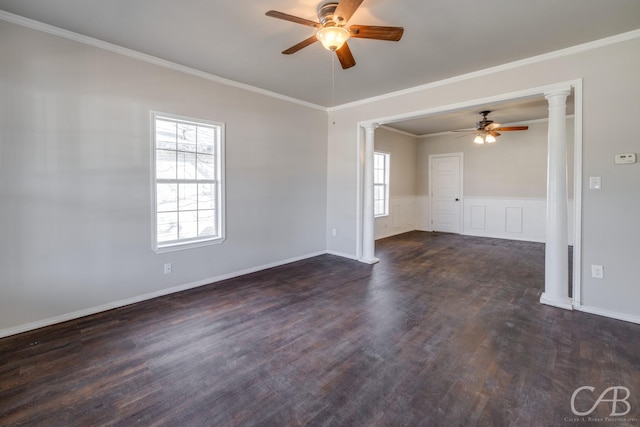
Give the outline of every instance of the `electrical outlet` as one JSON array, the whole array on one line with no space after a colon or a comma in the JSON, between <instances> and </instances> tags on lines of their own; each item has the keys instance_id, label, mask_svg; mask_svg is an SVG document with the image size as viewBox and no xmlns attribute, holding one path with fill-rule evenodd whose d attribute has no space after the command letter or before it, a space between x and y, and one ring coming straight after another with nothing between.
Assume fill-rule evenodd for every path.
<instances>
[{"instance_id":1,"label":"electrical outlet","mask_svg":"<svg viewBox=\"0 0 640 427\"><path fill-rule=\"evenodd\" d=\"M336 228L333 228L332 231L332 235L333 237L337 236L337 232Z\"/></svg>"},{"instance_id":2,"label":"electrical outlet","mask_svg":"<svg viewBox=\"0 0 640 427\"><path fill-rule=\"evenodd\" d=\"M171 274L172 270L172 264L170 263L165 263L164 266L164 274Z\"/></svg>"},{"instance_id":3,"label":"electrical outlet","mask_svg":"<svg viewBox=\"0 0 640 427\"><path fill-rule=\"evenodd\" d=\"M595 278L602 279L604 274L604 270L602 265L591 265L591 274L592 278Z\"/></svg>"}]
</instances>

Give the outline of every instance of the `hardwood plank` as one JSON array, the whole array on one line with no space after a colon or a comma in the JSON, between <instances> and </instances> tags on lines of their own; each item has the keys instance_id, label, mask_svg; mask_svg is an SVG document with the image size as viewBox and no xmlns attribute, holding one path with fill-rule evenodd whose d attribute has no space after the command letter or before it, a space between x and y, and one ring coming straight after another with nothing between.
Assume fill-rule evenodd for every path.
<instances>
[{"instance_id":1,"label":"hardwood plank","mask_svg":"<svg viewBox=\"0 0 640 427\"><path fill-rule=\"evenodd\" d=\"M630 388L632 411L615 425L640 425L640 326L578 312L560 310L539 304L544 278L544 248L543 244L433 233L411 232L376 242L380 264L370 265L325 255L0 340L0 425L50 426L121 425L249 426L322 425L410 426L457 425L561 425L572 415L569 401L575 388L588 384L600 391L618 384ZM608 416L610 407L602 403L591 416ZM577 403L590 407L587 394Z\"/></svg>"}]
</instances>

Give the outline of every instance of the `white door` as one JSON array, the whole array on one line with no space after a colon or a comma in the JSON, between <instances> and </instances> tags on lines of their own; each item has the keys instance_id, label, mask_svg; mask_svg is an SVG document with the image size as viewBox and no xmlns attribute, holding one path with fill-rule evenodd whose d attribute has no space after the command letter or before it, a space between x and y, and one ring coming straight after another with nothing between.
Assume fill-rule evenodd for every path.
<instances>
[{"instance_id":1,"label":"white door","mask_svg":"<svg viewBox=\"0 0 640 427\"><path fill-rule=\"evenodd\" d=\"M444 232L457 233L461 233L462 199L462 153L454 153L443 155L431 155L429 159L430 166L429 177L431 200L431 220L432 230Z\"/></svg>"}]
</instances>

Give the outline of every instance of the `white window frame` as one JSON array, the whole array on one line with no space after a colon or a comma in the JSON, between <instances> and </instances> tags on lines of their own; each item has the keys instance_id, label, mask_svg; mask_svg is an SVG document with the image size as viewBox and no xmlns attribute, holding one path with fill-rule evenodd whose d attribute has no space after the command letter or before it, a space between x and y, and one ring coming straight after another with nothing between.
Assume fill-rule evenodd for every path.
<instances>
[{"instance_id":1,"label":"white window frame","mask_svg":"<svg viewBox=\"0 0 640 427\"><path fill-rule=\"evenodd\" d=\"M374 154L374 200L374 217L382 217L389 216L389 181L390 159L390 153L375 151ZM376 201L381 199L376 199L376 188L383 187L384 189L384 212L376 212L376 208L377 204ZM380 156L384 159L384 169L383 174L384 182L377 182L376 177L376 171L381 168L376 168L376 158Z\"/></svg>"},{"instance_id":2,"label":"white window frame","mask_svg":"<svg viewBox=\"0 0 640 427\"><path fill-rule=\"evenodd\" d=\"M225 124L220 122L177 115L175 114L151 111L151 142L152 150L151 163L151 185L152 201L151 205L152 215L152 249L158 253L192 248L223 243L226 237L225 219L226 215L225 200ZM205 127L210 127L215 130L214 137L215 175L213 179L174 179L163 179L157 177L157 160L158 148L156 142L156 124L158 119ZM213 200L215 215L215 224L217 231L216 235L185 238L168 241L158 242L158 214L157 185L164 183L192 183L205 183L213 185ZM180 212L179 206L176 206L176 215ZM176 147L176 155L181 151Z\"/></svg>"}]
</instances>

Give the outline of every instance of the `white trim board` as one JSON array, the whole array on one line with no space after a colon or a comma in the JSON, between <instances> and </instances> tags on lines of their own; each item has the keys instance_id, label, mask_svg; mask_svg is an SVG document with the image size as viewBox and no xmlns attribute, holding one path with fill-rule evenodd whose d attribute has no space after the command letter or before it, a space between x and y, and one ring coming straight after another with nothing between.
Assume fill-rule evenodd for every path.
<instances>
[{"instance_id":1,"label":"white trim board","mask_svg":"<svg viewBox=\"0 0 640 427\"><path fill-rule=\"evenodd\" d=\"M640 317L630 315L622 313L615 312L595 307L574 304L573 308L577 311L579 311L591 314L628 322L638 324L640 324Z\"/></svg>"},{"instance_id":2,"label":"white trim board","mask_svg":"<svg viewBox=\"0 0 640 427\"><path fill-rule=\"evenodd\" d=\"M29 323L6 329L0 330L0 338L6 337L77 319L87 316L110 310L123 307L140 302L199 287L260 271L327 254L327 251L320 251L258 266L189 283L117 301L72 312Z\"/></svg>"}]
</instances>

